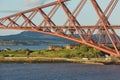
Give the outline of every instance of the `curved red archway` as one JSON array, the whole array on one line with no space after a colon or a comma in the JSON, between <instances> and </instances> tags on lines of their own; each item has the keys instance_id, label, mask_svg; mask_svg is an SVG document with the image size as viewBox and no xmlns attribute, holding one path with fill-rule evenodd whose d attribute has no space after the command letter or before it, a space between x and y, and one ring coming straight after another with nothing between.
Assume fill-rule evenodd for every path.
<instances>
[{"instance_id":1,"label":"curved red archway","mask_svg":"<svg viewBox=\"0 0 120 80\"><path fill-rule=\"evenodd\" d=\"M5 17L0 19L0 28L3 29L9 29L20 30L24 30L38 32L55 36L58 36L64 38L80 43L90 46L107 53L114 56L120 56L120 52L118 46L120 46L120 40L117 33L116 34L115 29L120 29L120 26L118 25L111 25L108 19L113 11L119 0L111 0L104 11L100 7L96 0L90 0L93 7L99 18L97 23L93 26L82 26L77 19L77 18L85 4L86 4L87 0L80 0L80 2L72 12L65 3L66 2L71 1L69 0L59 0L48 4L31 9L9 16ZM59 11L59 8L62 9L64 14L67 18L66 22L61 26L56 25L54 20L53 19L54 15ZM39 24L36 23L37 19L39 15L42 20ZM50 7L51 9L47 12L45 12L45 9ZM93 34L96 32L96 35Z\"/></svg>"}]
</instances>

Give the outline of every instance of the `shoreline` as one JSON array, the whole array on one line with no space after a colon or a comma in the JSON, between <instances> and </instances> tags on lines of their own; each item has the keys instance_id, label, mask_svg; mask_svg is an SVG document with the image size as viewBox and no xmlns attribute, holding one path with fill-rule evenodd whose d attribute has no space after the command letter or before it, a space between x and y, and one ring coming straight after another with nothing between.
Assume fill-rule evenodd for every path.
<instances>
[{"instance_id":1,"label":"shoreline","mask_svg":"<svg viewBox=\"0 0 120 80\"><path fill-rule=\"evenodd\" d=\"M28 63L32 64L33 63L76 63L85 64L89 64L104 65L120 65L120 61L114 62L113 62L109 60L105 61L107 60L85 60L81 59L69 58L71 59L67 58L56 58L42 57L2 57L4 58L0 58L0 64L7 63L19 63L17 64L22 63L20 64Z\"/></svg>"}]
</instances>

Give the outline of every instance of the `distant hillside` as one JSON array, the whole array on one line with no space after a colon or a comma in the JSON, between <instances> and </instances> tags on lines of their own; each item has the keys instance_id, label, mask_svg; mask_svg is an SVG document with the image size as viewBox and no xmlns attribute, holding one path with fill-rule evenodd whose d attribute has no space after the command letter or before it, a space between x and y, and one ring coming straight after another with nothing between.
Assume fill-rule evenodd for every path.
<instances>
[{"instance_id":1,"label":"distant hillside","mask_svg":"<svg viewBox=\"0 0 120 80\"><path fill-rule=\"evenodd\" d=\"M1 46L4 45L2 46L7 45L51 45L54 44L52 45L57 44L75 44L75 42L69 40L54 36L43 34L35 32L23 32L21 33L16 35L4 36L0 36L0 44Z\"/></svg>"}]
</instances>

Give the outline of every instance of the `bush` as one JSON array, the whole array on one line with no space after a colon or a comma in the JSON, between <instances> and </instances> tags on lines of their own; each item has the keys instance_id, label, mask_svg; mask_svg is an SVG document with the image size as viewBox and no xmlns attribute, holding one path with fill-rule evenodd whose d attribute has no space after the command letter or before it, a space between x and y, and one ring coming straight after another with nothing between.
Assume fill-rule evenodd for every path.
<instances>
[{"instance_id":1,"label":"bush","mask_svg":"<svg viewBox=\"0 0 120 80\"><path fill-rule=\"evenodd\" d=\"M9 57L9 55L7 54L3 54L3 57Z\"/></svg>"},{"instance_id":2,"label":"bush","mask_svg":"<svg viewBox=\"0 0 120 80\"><path fill-rule=\"evenodd\" d=\"M80 51L84 53L84 52L88 52L89 48L85 45L81 45L80 47Z\"/></svg>"},{"instance_id":3,"label":"bush","mask_svg":"<svg viewBox=\"0 0 120 80\"><path fill-rule=\"evenodd\" d=\"M75 57L75 54L73 53L67 53L63 56L66 58L70 58Z\"/></svg>"},{"instance_id":4,"label":"bush","mask_svg":"<svg viewBox=\"0 0 120 80\"><path fill-rule=\"evenodd\" d=\"M94 48L90 48L88 52L90 56L90 58L100 58L101 56L100 52L101 53L99 50L98 50Z\"/></svg>"},{"instance_id":5,"label":"bush","mask_svg":"<svg viewBox=\"0 0 120 80\"><path fill-rule=\"evenodd\" d=\"M16 55L12 54L9 54L9 57L14 57Z\"/></svg>"},{"instance_id":6,"label":"bush","mask_svg":"<svg viewBox=\"0 0 120 80\"><path fill-rule=\"evenodd\" d=\"M12 54L3 54L3 57L14 57L16 55Z\"/></svg>"}]
</instances>

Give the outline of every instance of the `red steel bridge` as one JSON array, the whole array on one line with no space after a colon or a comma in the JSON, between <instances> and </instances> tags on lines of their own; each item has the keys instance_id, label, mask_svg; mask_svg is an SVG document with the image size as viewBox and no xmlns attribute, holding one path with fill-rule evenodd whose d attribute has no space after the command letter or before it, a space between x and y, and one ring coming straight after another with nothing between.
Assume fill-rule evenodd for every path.
<instances>
[{"instance_id":1,"label":"red steel bridge","mask_svg":"<svg viewBox=\"0 0 120 80\"><path fill-rule=\"evenodd\" d=\"M97 49L111 55L118 57L120 56L120 43L119 34L115 31L120 29L120 25L112 25L109 20L109 18L115 9L117 4L120 1L118 0L109 0L109 2L105 9L102 9L102 6L100 6L97 0L79 0L79 2L78 4L74 4L74 6L76 6L74 10L70 11L72 10L66 5L69 5L65 3L69 2L69 3L73 0L56 0L56 1L31 9L14 14L3 18L0 18L0 29L7 29L20 30L24 30L29 31L38 32L51 35L58 36L64 38L80 43L84 44ZM83 26L78 19L79 18L78 15L80 15L82 10L88 1L89 1L94 11L97 16L97 19L96 24L92 25ZM60 24L61 25L56 24L57 19L60 22L64 21L64 23ZM57 16L55 15L59 13L61 13L61 16ZM89 14L90 13L86 14L89 15ZM63 14L65 15L62 15ZM87 19L87 16L86 17ZM62 20L59 20L60 19ZM87 22L86 23L87 25Z\"/></svg>"}]
</instances>

